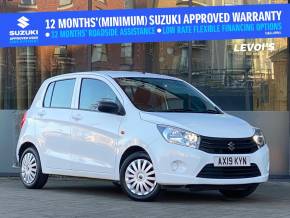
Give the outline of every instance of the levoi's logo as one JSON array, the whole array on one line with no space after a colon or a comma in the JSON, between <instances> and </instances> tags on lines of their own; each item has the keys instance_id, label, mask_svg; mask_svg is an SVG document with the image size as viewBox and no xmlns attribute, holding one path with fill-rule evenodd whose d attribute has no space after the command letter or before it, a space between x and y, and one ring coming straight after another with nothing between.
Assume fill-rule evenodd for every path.
<instances>
[{"instance_id":1,"label":"levoi's logo","mask_svg":"<svg viewBox=\"0 0 290 218\"><path fill-rule=\"evenodd\" d=\"M29 23L29 19L24 16L23 16L21 17L17 20L19 23L17 25L22 28L24 29L25 28L30 25L29 24L28 21Z\"/></svg>"}]
</instances>

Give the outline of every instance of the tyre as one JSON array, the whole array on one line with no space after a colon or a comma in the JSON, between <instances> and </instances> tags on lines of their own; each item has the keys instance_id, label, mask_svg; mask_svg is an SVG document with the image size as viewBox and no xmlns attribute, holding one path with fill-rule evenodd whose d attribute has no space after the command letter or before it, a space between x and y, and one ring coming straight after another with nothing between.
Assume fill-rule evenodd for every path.
<instances>
[{"instance_id":1,"label":"tyre","mask_svg":"<svg viewBox=\"0 0 290 218\"><path fill-rule=\"evenodd\" d=\"M154 168L151 160L149 156L144 152L136 152L127 157L121 167L120 172L120 178L121 186L123 190L128 196L130 198L136 201L152 201L157 197L160 192L160 185L156 181Z\"/></svg>"},{"instance_id":2,"label":"tyre","mask_svg":"<svg viewBox=\"0 0 290 218\"><path fill-rule=\"evenodd\" d=\"M235 189L223 189L219 190L222 195L227 198L237 199L242 198L248 197L250 195L256 190L259 184L249 184L251 185L241 186L237 186L237 188Z\"/></svg>"},{"instance_id":3,"label":"tyre","mask_svg":"<svg viewBox=\"0 0 290 218\"><path fill-rule=\"evenodd\" d=\"M43 174L42 171L40 159L37 150L34 148L30 147L25 150L22 155L20 161L21 170L20 175L21 180L25 187L31 189L41 189L46 183L48 179L48 175L47 174Z\"/></svg>"}]
</instances>

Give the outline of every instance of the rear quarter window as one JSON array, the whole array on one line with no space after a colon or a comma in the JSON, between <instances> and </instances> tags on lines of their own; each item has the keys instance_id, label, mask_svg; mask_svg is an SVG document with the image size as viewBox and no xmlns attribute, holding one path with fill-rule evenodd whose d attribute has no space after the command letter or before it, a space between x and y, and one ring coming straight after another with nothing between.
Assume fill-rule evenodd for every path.
<instances>
[{"instance_id":1,"label":"rear quarter window","mask_svg":"<svg viewBox=\"0 0 290 218\"><path fill-rule=\"evenodd\" d=\"M71 108L72 99L73 95L74 87L75 83L75 79L66 79L68 80L64 80L56 81L53 88L50 104L50 107L55 108ZM49 99L49 95L50 87L48 87L47 94L47 95Z\"/></svg>"}]
</instances>

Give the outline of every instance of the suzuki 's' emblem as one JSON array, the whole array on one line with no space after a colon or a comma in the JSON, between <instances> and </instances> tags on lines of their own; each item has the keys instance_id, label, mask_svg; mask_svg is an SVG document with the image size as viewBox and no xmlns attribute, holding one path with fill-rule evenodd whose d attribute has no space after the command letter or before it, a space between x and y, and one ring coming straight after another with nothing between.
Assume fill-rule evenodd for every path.
<instances>
[{"instance_id":1,"label":"suzuki 's' emblem","mask_svg":"<svg viewBox=\"0 0 290 218\"><path fill-rule=\"evenodd\" d=\"M228 148L230 151L234 151L235 149L235 145L232 141L228 143Z\"/></svg>"},{"instance_id":2,"label":"suzuki 's' emblem","mask_svg":"<svg viewBox=\"0 0 290 218\"><path fill-rule=\"evenodd\" d=\"M16 24L20 27L24 29L25 28L30 25L29 24L28 21L30 20L24 16L20 17L17 21L20 23Z\"/></svg>"}]
</instances>

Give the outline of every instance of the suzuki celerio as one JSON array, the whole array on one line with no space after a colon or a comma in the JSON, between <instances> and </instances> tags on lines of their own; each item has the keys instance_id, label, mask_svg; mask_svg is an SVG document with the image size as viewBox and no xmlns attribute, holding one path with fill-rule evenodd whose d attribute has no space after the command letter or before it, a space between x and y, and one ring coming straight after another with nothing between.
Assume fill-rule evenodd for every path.
<instances>
[{"instance_id":1,"label":"suzuki celerio","mask_svg":"<svg viewBox=\"0 0 290 218\"><path fill-rule=\"evenodd\" d=\"M28 188L35 189L42 188L47 181L49 174L104 179L111 180L120 184L123 190L130 198L140 201L148 201L154 199L163 187L186 187L192 189L217 189L226 197L235 198L245 197L253 193L259 184L267 181L269 173L269 151L261 130L250 125L246 122L226 113L193 86L179 79L167 76L147 73L129 72L88 72L61 75L46 80L40 88L30 108L25 114L21 123L21 132L16 152L21 170L20 175L23 184Z\"/></svg>"}]
</instances>

